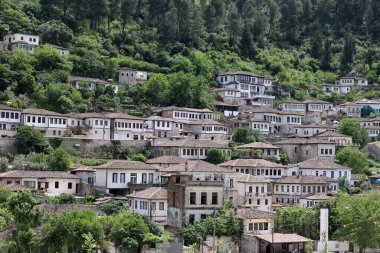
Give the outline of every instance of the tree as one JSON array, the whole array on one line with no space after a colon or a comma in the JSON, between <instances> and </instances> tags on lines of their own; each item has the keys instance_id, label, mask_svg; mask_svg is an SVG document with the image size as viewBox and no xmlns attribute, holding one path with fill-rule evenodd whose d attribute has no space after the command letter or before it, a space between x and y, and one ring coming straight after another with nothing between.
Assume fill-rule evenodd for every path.
<instances>
[{"instance_id":1,"label":"tree","mask_svg":"<svg viewBox=\"0 0 380 253\"><path fill-rule=\"evenodd\" d=\"M111 215L119 213L119 212L128 210L128 207L125 201L115 200L108 202L101 205L100 210L107 214L107 215Z\"/></svg>"},{"instance_id":2,"label":"tree","mask_svg":"<svg viewBox=\"0 0 380 253\"><path fill-rule=\"evenodd\" d=\"M154 105L166 105L168 104L169 94L169 82L166 76L162 74L152 74L154 75L150 76L149 80L142 85L141 88L148 102Z\"/></svg>"},{"instance_id":3,"label":"tree","mask_svg":"<svg viewBox=\"0 0 380 253\"><path fill-rule=\"evenodd\" d=\"M209 151L208 149L206 161L213 164L218 164L222 163L226 161L228 157L227 156L221 149L217 148L211 148Z\"/></svg>"},{"instance_id":4,"label":"tree","mask_svg":"<svg viewBox=\"0 0 380 253\"><path fill-rule=\"evenodd\" d=\"M32 152L49 154L52 150L52 149L48 141L44 135L39 131L33 127L25 125L24 125L19 128L18 129L15 138L15 145L17 149L18 152L22 154L28 154Z\"/></svg>"},{"instance_id":5,"label":"tree","mask_svg":"<svg viewBox=\"0 0 380 253\"><path fill-rule=\"evenodd\" d=\"M365 128L361 127L359 121L352 119L343 119L340 124L339 127L339 132L342 134L347 135L352 137L352 140L354 144L358 144L362 149L369 141L368 133Z\"/></svg>"},{"instance_id":6,"label":"tree","mask_svg":"<svg viewBox=\"0 0 380 253\"><path fill-rule=\"evenodd\" d=\"M324 46L322 52L321 69L325 71L327 71L331 70L332 66L332 56L331 41L330 39L326 39L324 43Z\"/></svg>"},{"instance_id":7,"label":"tree","mask_svg":"<svg viewBox=\"0 0 380 253\"><path fill-rule=\"evenodd\" d=\"M56 148L49 157L48 161L49 167L51 170L60 171L67 171L69 168L71 163L70 158L70 157L66 151L62 148Z\"/></svg>"},{"instance_id":8,"label":"tree","mask_svg":"<svg viewBox=\"0 0 380 253\"><path fill-rule=\"evenodd\" d=\"M140 154L133 154L130 159L133 161L136 161L145 162L149 159L143 154L139 153Z\"/></svg>"},{"instance_id":9,"label":"tree","mask_svg":"<svg viewBox=\"0 0 380 253\"><path fill-rule=\"evenodd\" d=\"M101 221L93 211L87 210L76 210L48 216L42 221L42 243L50 248L53 252L59 251L66 247L80 250L87 240L84 235L91 235L92 241L101 247L104 245L104 236L103 225Z\"/></svg>"},{"instance_id":10,"label":"tree","mask_svg":"<svg viewBox=\"0 0 380 253\"><path fill-rule=\"evenodd\" d=\"M351 195L343 194L338 197L336 210L337 209L339 215L337 217L341 225L336 232L336 235L339 239L348 241L359 247L359 251L362 253L368 248L377 248L380 243L380 227L379 223L380 211L380 194L375 191L371 191L371 192L359 195Z\"/></svg>"},{"instance_id":11,"label":"tree","mask_svg":"<svg viewBox=\"0 0 380 253\"><path fill-rule=\"evenodd\" d=\"M352 173L362 174L366 171L367 165L367 155L361 151L356 147L350 147L348 146L343 148L337 152L335 157L339 162L341 164L349 167L352 169Z\"/></svg>"},{"instance_id":12,"label":"tree","mask_svg":"<svg viewBox=\"0 0 380 253\"><path fill-rule=\"evenodd\" d=\"M354 62L354 57L356 49L356 45L355 40L351 34L347 34L344 41L343 51L342 55L341 60L340 70L342 74L346 74L351 71L353 62Z\"/></svg>"},{"instance_id":13,"label":"tree","mask_svg":"<svg viewBox=\"0 0 380 253\"><path fill-rule=\"evenodd\" d=\"M68 26L61 21L57 20L52 20L47 22L40 25L39 29L41 33L41 38L44 42L45 43L49 43L55 45L67 47L74 37L73 32Z\"/></svg>"},{"instance_id":14,"label":"tree","mask_svg":"<svg viewBox=\"0 0 380 253\"><path fill-rule=\"evenodd\" d=\"M244 128L238 128L235 132L232 138L234 142L241 143L245 144L255 142L261 142L265 141L264 137L261 135L259 131L255 130L255 132L252 128L246 127L242 127Z\"/></svg>"}]
</instances>

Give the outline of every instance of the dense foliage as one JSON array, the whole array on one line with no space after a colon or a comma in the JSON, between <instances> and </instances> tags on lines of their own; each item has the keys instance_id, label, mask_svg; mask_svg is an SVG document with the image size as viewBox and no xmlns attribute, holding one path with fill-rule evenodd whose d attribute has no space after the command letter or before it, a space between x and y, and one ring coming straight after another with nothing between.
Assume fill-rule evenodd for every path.
<instances>
[{"instance_id":1,"label":"dense foliage","mask_svg":"<svg viewBox=\"0 0 380 253\"><path fill-rule=\"evenodd\" d=\"M352 169L352 173L357 173L362 174L366 172L367 170L367 155L360 150L356 147L350 147L348 146L343 148L337 152L335 157L339 162L341 164L347 166Z\"/></svg>"}]
</instances>

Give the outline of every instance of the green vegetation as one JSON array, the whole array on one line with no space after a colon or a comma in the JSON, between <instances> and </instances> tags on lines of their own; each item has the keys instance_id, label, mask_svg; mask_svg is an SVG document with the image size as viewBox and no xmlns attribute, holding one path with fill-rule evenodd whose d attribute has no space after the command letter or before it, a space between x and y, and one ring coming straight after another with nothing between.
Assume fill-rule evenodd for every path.
<instances>
[{"instance_id":1,"label":"green vegetation","mask_svg":"<svg viewBox=\"0 0 380 253\"><path fill-rule=\"evenodd\" d=\"M356 147L350 147L348 146L343 148L337 152L335 157L339 162L341 164L347 166L352 169L352 173L356 173L361 174L365 173L367 170L367 155L360 150Z\"/></svg>"},{"instance_id":2,"label":"green vegetation","mask_svg":"<svg viewBox=\"0 0 380 253\"><path fill-rule=\"evenodd\" d=\"M107 215L111 215L119 213L119 212L128 210L128 206L125 201L115 200L108 202L101 205L100 210L107 214Z\"/></svg>"},{"instance_id":3,"label":"green vegetation","mask_svg":"<svg viewBox=\"0 0 380 253\"><path fill-rule=\"evenodd\" d=\"M343 119L339 126L339 132L342 134L347 135L352 137L352 139L353 143L359 145L362 149L369 141L369 139L367 130L360 126L360 122L358 120L352 119Z\"/></svg>"},{"instance_id":4,"label":"green vegetation","mask_svg":"<svg viewBox=\"0 0 380 253\"><path fill-rule=\"evenodd\" d=\"M241 127L243 128L238 128L233 135L232 140L237 143L248 144L248 143L257 142L265 142L265 139L258 130L255 130L255 132L252 128L248 127Z\"/></svg>"},{"instance_id":5,"label":"green vegetation","mask_svg":"<svg viewBox=\"0 0 380 253\"><path fill-rule=\"evenodd\" d=\"M227 154L222 151L221 149L217 148L212 148L208 150L207 154L206 161L213 164L219 164L225 162L228 158Z\"/></svg>"},{"instance_id":6,"label":"green vegetation","mask_svg":"<svg viewBox=\"0 0 380 253\"><path fill-rule=\"evenodd\" d=\"M62 171L67 171L69 168L71 163L69 154L62 148L58 148L54 150L49 157L48 162L49 166L51 170Z\"/></svg>"},{"instance_id":7,"label":"green vegetation","mask_svg":"<svg viewBox=\"0 0 380 253\"><path fill-rule=\"evenodd\" d=\"M23 154L28 154L32 152L49 154L50 152L51 154L52 149L49 143L44 135L39 131L33 127L32 127L24 125L17 130L16 136L15 143L18 153Z\"/></svg>"}]
</instances>

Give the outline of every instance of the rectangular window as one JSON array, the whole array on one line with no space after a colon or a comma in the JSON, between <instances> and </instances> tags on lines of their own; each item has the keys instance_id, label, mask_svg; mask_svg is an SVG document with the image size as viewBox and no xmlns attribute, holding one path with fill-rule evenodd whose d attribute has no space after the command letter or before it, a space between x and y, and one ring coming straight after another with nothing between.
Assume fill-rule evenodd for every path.
<instances>
[{"instance_id":1,"label":"rectangular window","mask_svg":"<svg viewBox=\"0 0 380 253\"><path fill-rule=\"evenodd\" d=\"M189 217L189 222L190 224L194 223L195 219L195 215L194 214L190 214Z\"/></svg>"},{"instance_id":2,"label":"rectangular window","mask_svg":"<svg viewBox=\"0 0 380 253\"><path fill-rule=\"evenodd\" d=\"M131 176L130 181L132 184L136 184L137 182L137 173L131 173L131 174L130 178Z\"/></svg>"},{"instance_id":3,"label":"rectangular window","mask_svg":"<svg viewBox=\"0 0 380 253\"><path fill-rule=\"evenodd\" d=\"M164 202L159 202L159 210L164 210Z\"/></svg>"},{"instance_id":4,"label":"rectangular window","mask_svg":"<svg viewBox=\"0 0 380 253\"><path fill-rule=\"evenodd\" d=\"M218 203L218 193L217 192L213 192L212 195L212 205L217 205Z\"/></svg>"},{"instance_id":5,"label":"rectangular window","mask_svg":"<svg viewBox=\"0 0 380 253\"><path fill-rule=\"evenodd\" d=\"M120 183L125 183L125 173L121 173L120 176Z\"/></svg>"},{"instance_id":6,"label":"rectangular window","mask_svg":"<svg viewBox=\"0 0 380 253\"><path fill-rule=\"evenodd\" d=\"M146 173L142 173L142 183L145 184L147 183L147 174Z\"/></svg>"},{"instance_id":7,"label":"rectangular window","mask_svg":"<svg viewBox=\"0 0 380 253\"><path fill-rule=\"evenodd\" d=\"M72 189L72 183L70 181L68 184L68 189Z\"/></svg>"},{"instance_id":8,"label":"rectangular window","mask_svg":"<svg viewBox=\"0 0 380 253\"><path fill-rule=\"evenodd\" d=\"M149 173L149 183L153 183L153 173Z\"/></svg>"},{"instance_id":9,"label":"rectangular window","mask_svg":"<svg viewBox=\"0 0 380 253\"><path fill-rule=\"evenodd\" d=\"M57 181L55 181L55 188L59 188L59 182Z\"/></svg>"},{"instance_id":10,"label":"rectangular window","mask_svg":"<svg viewBox=\"0 0 380 253\"><path fill-rule=\"evenodd\" d=\"M207 193L206 192L202 192L201 195L201 205L207 205Z\"/></svg>"},{"instance_id":11,"label":"rectangular window","mask_svg":"<svg viewBox=\"0 0 380 253\"><path fill-rule=\"evenodd\" d=\"M196 193L194 192L190 192L190 205L196 205Z\"/></svg>"},{"instance_id":12,"label":"rectangular window","mask_svg":"<svg viewBox=\"0 0 380 253\"><path fill-rule=\"evenodd\" d=\"M116 173L112 173L112 183L117 183L118 181L118 174Z\"/></svg>"},{"instance_id":13,"label":"rectangular window","mask_svg":"<svg viewBox=\"0 0 380 253\"><path fill-rule=\"evenodd\" d=\"M156 210L156 202L151 202L151 210Z\"/></svg>"},{"instance_id":14,"label":"rectangular window","mask_svg":"<svg viewBox=\"0 0 380 253\"><path fill-rule=\"evenodd\" d=\"M249 223L249 231L253 231L253 223Z\"/></svg>"}]
</instances>

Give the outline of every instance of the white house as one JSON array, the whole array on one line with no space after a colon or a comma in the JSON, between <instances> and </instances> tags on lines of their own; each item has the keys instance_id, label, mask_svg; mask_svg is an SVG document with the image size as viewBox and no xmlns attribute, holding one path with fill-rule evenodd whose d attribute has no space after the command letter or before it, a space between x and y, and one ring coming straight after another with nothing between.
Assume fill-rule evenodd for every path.
<instances>
[{"instance_id":1,"label":"white house","mask_svg":"<svg viewBox=\"0 0 380 253\"><path fill-rule=\"evenodd\" d=\"M55 45L49 45L56 50L59 55L65 56L69 55L70 52L69 49Z\"/></svg>"},{"instance_id":2,"label":"white house","mask_svg":"<svg viewBox=\"0 0 380 253\"><path fill-rule=\"evenodd\" d=\"M15 170L1 173L0 174L0 183L5 184L19 184L32 190L39 190L44 191L46 195L73 194L77 193L79 185L80 179L78 176L71 174L67 172L55 171L24 171Z\"/></svg>"},{"instance_id":3,"label":"white house","mask_svg":"<svg viewBox=\"0 0 380 253\"><path fill-rule=\"evenodd\" d=\"M191 121L202 120L220 120L220 113L218 112L214 112L208 109L199 109L193 108L179 107L172 106L168 107L158 108L152 111L159 116L169 118L180 120L187 120Z\"/></svg>"},{"instance_id":4,"label":"white house","mask_svg":"<svg viewBox=\"0 0 380 253\"><path fill-rule=\"evenodd\" d=\"M93 78L84 77L70 76L69 78L69 82L71 83L73 87L79 90L90 90L95 91L98 86L101 87L105 88L107 87L111 87L115 94L117 94L119 90L119 86L116 84L112 83L112 80L107 81Z\"/></svg>"},{"instance_id":5,"label":"white house","mask_svg":"<svg viewBox=\"0 0 380 253\"><path fill-rule=\"evenodd\" d=\"M359 87L364 86L368 86L368 80L364 79L366 78L355 76L357 77L349 77L345 76L347 77L341 77L338 81L337 79L336 84L342 85L346 85L348 84L352 85L356 87L359 86Z\"/></svg>"},{"instance_id":6,"label":"white house","mask_svg":"<svg viewBox=\"0 0 380 253\"><path fill-rule=\"evenodd\" d=\"M74 135L79 136L84 139L91 139L110 140L111 134L111 120L106 114L98 113L79 113L70 115L69 114L68 123L68 127L71 132L70 134Z\"/></svg>"},{"instance_id":7,"label":"white house","mask_svg":"<svg viewBox=\"0 0 380 253\"><path fill-rule=\"evenodd\" d=\"M137 70L129 68L123 67L124 68L119 68L119 83L122 84L134 85L143 83L148 80L148 73L145 71Z\"/></svg>"},{"instance_id":8,"label":"white house","mask_svg":"<svg viewBox=\"0 0 380 253\"><path fill-rule=\"evenodd\" d=\"M332 196L329 196L325 194L323 195L310 195L301 197L299 202L301 207L305 208L309 208L314 207L318 205L323 202L325 202L333 198Z\"/></svg>"},{"instance_id":9,"label":"white house","mask_svg":"<svg viewBox=\"0 0 380 253\"><path fill-rule=\"evenodd\" d=\"M323 84L322 86L322 90L324 93L329 95L334 92L335 93L338 95L345 95L349 93L353 88L353 84L352 84L346 83L348 84Z\"/></svg>"},{"instance_id":10,"label":"white house","mask_svg":"<svg viewBox=\"0 0 380 253\"><path fill-rule=\"evenodd\" d=\"M4 37L2 42L0 45L0 49L6 51L10 51L19 48L23 49L30 53L34 53L35 49L39 44L39 36L36 36L24 34L15 33L17 34L11 34Z\"/></svg>"},{"instance_id":11,"label":"white house","mask_svg":"<svg viewBox=\"0 0 380 253\"><path fill-rule=\"evenodd\" d=\"M339 132L333 131L327 131L323 133L318 135L317 137L320 138L327 139L327 140L335 143L336 145L337 146L342 147L346 146L350 146L354 145L352 141L352 137L341 134Z\"/></svg>"},{"instance_id":12,"label":"white house","mask_svg":"<svg viewBox=\"0 0 380 253\"><path fill-rule=\"evenodd\" d=\"M305 138L306 137L313 137L327 131L336 131L336 127L330 125L322 124L310 124L306 125L301 125L295 126L293 127L291 132L297 137Z\"/></svg>"},{"instance_id":13,"label":"white house","mask_svg":"<svg viewBox=\"0 0 380 253\"><path fill-rule=\"evenodd\" d=\"M244 228L243 230L245 234L271 234L273 230L274 226L273 224L274 222L274 213L272 212L263 211L252 208L238 208L236 212L237 217L238 217L243 220L243 224Z\"/></svg>"},{"instance_id":14,"label":"white house","mask_svg":"<svg viewBox=\"0 0 380 253\"><path fill-rule=\"evenodd\" d=\"M21 117L21 124L25 125L32 126L44 133L48 137L60 137L64 136L67 129L67 116L63 114L58 113L42 109L35 109L32 108L28 109L23 109Z\"/></svg>"},{"instance_id":15,"label":"white house","mask_svg":"<svg viewBox=\"0 0 380 253\"><path fill-rule=\"evenodd\" d=\"M269 143L259 142L252 142L254 143L250 143L242 145L236 147L237 151L239 151L241 157L248 158L257 158L270 159L279 160L280 148Z\"/></svg>"},{"instance_id":16,"label":"white house","mask_svg":"<svg viewBox=\"0 0 380 253\"><path fill-rule=\"evenodd\" d=\"M137 161L121 160L112 160L103 165L95 166L94 168L96 171L96 179L95 186L102 188L108 193L117 194L127 193L127 194L131 193L135 190L139 190L148 188L159 184L159 174L158 172L159 168L154 166Z\"/></svg>"},{"instance_id":17,"label":"white house","mask_svg":"<svg viewBox=\"0 0 380 253\"><path fill-rule=\"evenodd\" d=\"M167 189L159 187L150 187L150 188L127 195L129 202L129 210L139 214L147 216L153 221L157 223L162 225L162 226L166 224L167 220L168 205L167 204Z\"/></svg>"},{"instance_id":18,"label":"white house","mask_svg":"<svg viewBox=\"0 0 380 253\"><path fill-rule=\"evenodd\" d=\"M0 131L1 135L13 136L16 132L15 130L20 126L21 120L21 109L16 108L0 104Z\"/></svg>"},{"instance_id":19,"label":"white house","mask_svg":"<svg viewBox=\"0 0 380 253\"><path fill-rule=\"evenodd\" d=\"M254 176L249 174L237 173L237 186L238 204L247 207L252 208L263 211L272 211L272 193L270 185L271 184L270 180L266 179L262 176Z\"/></svg>"}]
</instances>

